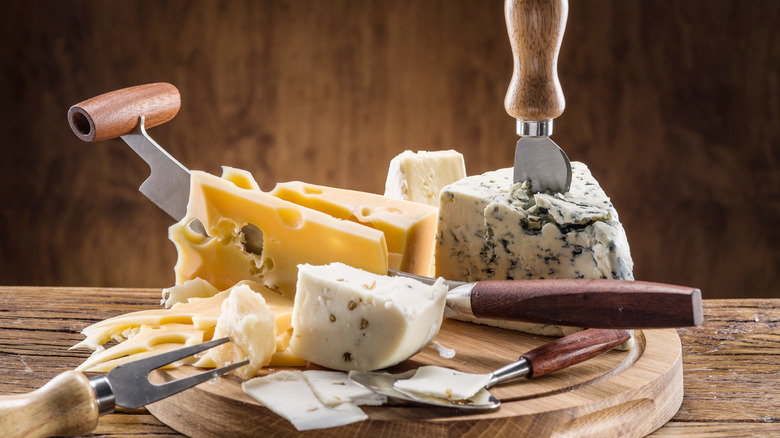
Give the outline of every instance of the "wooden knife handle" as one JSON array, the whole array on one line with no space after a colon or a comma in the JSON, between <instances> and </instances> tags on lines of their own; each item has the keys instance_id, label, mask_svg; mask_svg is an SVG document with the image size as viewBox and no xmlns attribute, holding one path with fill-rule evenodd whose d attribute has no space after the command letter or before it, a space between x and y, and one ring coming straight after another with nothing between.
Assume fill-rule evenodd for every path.
<instances>
[{"instance_id":1,"label":"wooden knife handle","mask_svg":"<svg viewBox=\"0 0 780 438\"><path fill-rule=\"evenodd\" d=\"M0 434L3 438L22 437L36 437L66 435L81 435L91 432L97 425L99 413L96 397L87 377L75 371L68 371L59 375L37 390L30 393L0 397Z\"/></svg>"},{"instance_id":2,"label":"wooden knife handle","mask_svg":"<svg viewBox=\"0 0 780 438\"><path fill-rule=\"evenodd\" d=\"M520 357L530 364L530 371L526 377L533 378L548 374L574 365L595 357L616 347L628 341L631 337L631 331L619 329L612 330L600 329L588 329L560 338L528 352Z\"/></svg>"},{"instance_id":3,"label":"wooden knife handle","mask_svg":"<svg viewBox=\"0 0 780 438\"><path fill-rule=\"evenodd\" d=\"M144 125L146 129L157 126L170 120L178 113L181 103L179 91L175 86L167 83L152 83L113 91L86 100L71 107L68 112L68 121L75 135L84 141L91 142L114 138L130 133L136 128L140 116L144 116L145 120Z\"/></svg>"},{"instance_id":4,"label":"wooden knife handle","mask_svg":"<svg viewBox=\"0 0 780 438\"><path fill-rule=\"evenodd\" d=\"M566 279L545 280L522 280L480 281L475 284L471 296L472 313L478 317L592 328L672 328L694 326L702 324L703 314L700 289L650 282L618 280Z\"/></svg>"},{"instance_id":5,"label":"wooden knife handle","mask_svg":"<svg viewBox=\"0 0 780 438\"><path fill-rule=\"evenodd\" d=\"M565 106L565 101L557 73L557 62L568 14L568 0L505 0L505 15L508 33L514 61L514 70L505 99L505 108L508 114L516 119L527 121L541 121L553 119L561 115Z\"/></svg>"}]
</instances>

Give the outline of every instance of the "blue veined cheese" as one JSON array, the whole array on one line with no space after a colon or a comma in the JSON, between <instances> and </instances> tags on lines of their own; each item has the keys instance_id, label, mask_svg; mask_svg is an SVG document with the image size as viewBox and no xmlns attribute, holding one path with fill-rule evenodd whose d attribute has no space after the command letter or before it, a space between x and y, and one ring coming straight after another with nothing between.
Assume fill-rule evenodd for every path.
<instances>
[{"instance_id":1,"label":"blue veined cheese","mask_svg":"<svg viewBox=\"0 0 780 438\"><path fill-rule=\"evenodd\" d=\"M464 281L523 279L599 278L633 280L633 264L625 232L618 218L618 213L585 164L572 161L572 182L570 191L564 194L532 193L528 182L513 183L513 168L501 169L455 182L442 189L435 255L436 276ZM488 319L458 318L489 325L547 336L564 336L580 330L580 328ZM632 340L622 346L630 349Z\"/></svg>"},{"instance_id":2,"label":"blue veined cheese","mask_svg":"<svg viewBox=\"0 0 780 438\"><path fill-rule=\"evenodd\" d=\"M465 178L442 189L436 248L436 275L449 279L467 281L507 279L600 278L633 280L633 264L624 229L619 221L617 212L584 163L572 162L572 187L566 194L532 193L528 182L513 183L513 168L507 168Z\"/></svg>"}]
</instances>

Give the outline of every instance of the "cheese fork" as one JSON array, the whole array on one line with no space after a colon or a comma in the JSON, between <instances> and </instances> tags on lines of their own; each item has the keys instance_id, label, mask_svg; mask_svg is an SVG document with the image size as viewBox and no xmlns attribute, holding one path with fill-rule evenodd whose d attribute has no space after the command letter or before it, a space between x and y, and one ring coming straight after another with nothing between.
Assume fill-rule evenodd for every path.
<instances>
[{"instance_id":1,"label":"cheese fork","mask_svg":"<svg viewBox=\"0 0 780 438\"><path fill-rule=\"evenodd\" d=\"M229 372L247 364L247 360L174 381L158 385L148 381L148 374L153 370L230 341L229 337L210 341L142 359L117 366L106 375L88 377L79 372L67 371L57 376L42 387L30 393L0 397L0 434L3 438L66 435L81 435L91 432L97 425L99 416L113 412L116 406L133 409L142 407Z\"/></svg>"},{"instance_id":2,"label":"cheese fork","mask_svg":"<svg viewBox=\"0 0 780 438\"><path fill-rule=\"evenodd\" d=\"M418 370L412 370L398 374L379 372L350 371L349 379L377 393L393 398L419 404L468 410L486 410L497 409L501 402L488 391L492 386L522 377L535 378L575 365L595 357L629 341L632 335L630 330L618 329L587 329L555 340L534 349L522 355L519 360L509 364L487 375L487 384L472 397L466 400L457 400L412 392L394 386L397 381L412 378Z\"/></svg>"}]
</instances>

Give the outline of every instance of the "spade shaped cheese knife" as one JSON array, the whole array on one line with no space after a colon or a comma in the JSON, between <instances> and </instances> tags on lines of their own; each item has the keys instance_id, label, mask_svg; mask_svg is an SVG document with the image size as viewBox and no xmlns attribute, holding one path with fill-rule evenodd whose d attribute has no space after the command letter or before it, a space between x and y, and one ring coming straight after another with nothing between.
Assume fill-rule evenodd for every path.
<instances>
[{"instance_id":1,"label":"spade shaped cheese knife","mask_svg":"<svg viewBox=\"0 0 780 438\"><path fill-rule=\"evenodd\" d=\"M557 60L566 22L568 10L568 0L505 0L506 23L514 60L514 70L505 100L505 108L508 114L517 120L517 133L522 138L516 143L514 166L514 182L530 181L532 192L548 191L566 193L571 184L571 166L568 158L561 148L549 138L553 131L553 119L561 115L564 109L565 101L557 74Z\"/></svg>"}]
</instances>

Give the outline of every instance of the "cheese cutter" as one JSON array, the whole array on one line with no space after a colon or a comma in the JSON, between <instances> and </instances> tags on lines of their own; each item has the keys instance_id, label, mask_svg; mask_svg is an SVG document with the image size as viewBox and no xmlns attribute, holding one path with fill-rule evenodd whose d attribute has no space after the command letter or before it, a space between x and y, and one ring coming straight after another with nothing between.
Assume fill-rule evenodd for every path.
<instances>
[{"instance_id":1,"label":"cheese cutter","mask_svg":"<svg viewBox=\"0 0 780 438\"><path fill-rule=\"evenodd\" d=\"M222 375L249 363L247 360L159 385L151 383L147 376L153 370L230 341L229 337L210 341L127 363L117 366L106 375L87 377L79 372L67 371L59 375L37 390L27 394L0 397L0 433L4 438L65 435L83 435L97 427L98 417L113 412L116 406L133 409L145 406Z\"/></svg>"},{"instance_id":2,"label":"cheese cutter","mask_svg":"<svg viewBox=\"0 0 780 438\"><path fill-rule=\"evenodd\" d=\"M545 191L565 193L570 189L572 174L571 165L567 156L559 146L549 138L553 132L553 120L563 113L565 102L557 72L557 60L567 18L568 0L505 0L505 18L513 56L514 68L504 103L507 113L516 119L516 132L522 138L516 143L514 165L514 183L529 181L533 193Z\"/></svg>"},{"instance_id":3,"label":"cheese cutter","mask_svg":"<svg viewBox=\"0 0 780 438\"><path fill-rule=\"evenodd\" d=\"M417 370L411 370L397 375L384 372L370 372L352 371L348 374L350 379L377 393L393 398L420 404L462 409L467 410L481 410L494 409L500 407L500 401L486 390L496 385L523 377L536 378L574 365L595 357L628 341L631 337L630 330L621 330L587 329L555 340L532 350L522 355L519 360L490 373L487 385L468 400L455 400L412 392L398 388L394 385L397 381L411 378Z\"/></svg>"},{"instance_id":4,"label":"cheese cutter","mask_svg":"<svg viewBox=\"0 0 780 438\"><path fill-rule=\"evenodd\" d=\"M459 314L469 316L592 328L671 328L700 325L702 321L701 293L698 289L659 283L632 281L567 279L563 280L507 280L470 283L446 281L450 290L447 295L447 317ZM140 187L141 192L177 221L185 216L189 195L190 171L170 155L146 133L145 128L159 125L175 116L180 106L180 97L177 88L171 84L159 83L136 86L114 91L86 100L71 107L68 113L69 123L76 136L88 142L120 137L151 166L151 175ZM241 228L248 241L247 250L258 254L262 253L262 231L252 223ZM432 284L434 279L392 270L391 275L402 275ZM188 224L192 229L206 236L204 226L197 220Z\"/></svg>"}]
</instances>

